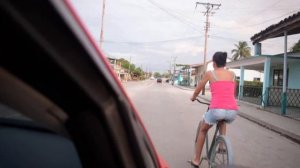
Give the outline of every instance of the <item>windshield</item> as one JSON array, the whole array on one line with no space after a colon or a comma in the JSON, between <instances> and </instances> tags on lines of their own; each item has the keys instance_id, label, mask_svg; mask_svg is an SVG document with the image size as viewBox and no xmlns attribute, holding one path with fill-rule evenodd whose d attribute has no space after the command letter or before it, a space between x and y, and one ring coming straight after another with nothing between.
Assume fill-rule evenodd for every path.
<instances>
[{"instance_id":1,"label":"windshield","mask_svg":"<svg viewBox=\"0 0 300 168\"><path fill-rule=\"evenodd\" d=\"M197 148L198 141L194 143L195 136L202 132L208 135L211 143L213 131L204 126L197 130L200 121L209 125L215 123L211 120L226 114L232 117L226 124L226 131L219 133L230 141L233 160L232 164L238 167L299 167L300 143L300 112L300 83L299 79L300 65L300 12L299 8L300 0L288 0L284 1L272 0L254 0L250 1L232 0L222 1L218 0L202 1L170 0L128 0L124 1L116 0L70 0L73 6L97 45L107 58L116 77L124 88L140 116L160 156L172 167L187 167L191 163L198 165L197 154L194 150L202 151L201 156L211 155L210 159L218 159L219 152L204 152L211 147L203 143L202 147ZM208 102L212 99L209 82L212 77L212 72L220 79L234 80L236 85L229 89L235 90L234 95L228 97L234 97L233 109L226 109L224 103L215 103L223 105L220 109L231 110L239 109L237 113L225 112L219 115L219 111L207 110L208 106L195 103L196 98ZM218 66L220 59L213 59L214 55L219 52L224 53L222 66ZM225 89L220 86L219 90Z\"/></svg>"}]
</instances>

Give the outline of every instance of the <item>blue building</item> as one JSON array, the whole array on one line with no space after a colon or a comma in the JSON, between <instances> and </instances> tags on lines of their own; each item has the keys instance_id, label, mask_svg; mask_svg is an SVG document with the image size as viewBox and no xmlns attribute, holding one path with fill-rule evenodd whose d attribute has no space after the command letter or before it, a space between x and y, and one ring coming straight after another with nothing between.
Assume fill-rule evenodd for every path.
<instances>
[{"instance_id":1,"label":"blue building","mask_svg":"<svg viewBox=\"0 0 300 168\"><path fill-rule=\"evenodd\" d=\"M272 25L251 37L251 39L255 47L255 55L249 58L227 63L227 68L237 68L241 70L241 75L239 85L239 93L238 97L241 99L245 96L244 77L244 71L247 69L260 71L264 73L263 86L260 91L259 97L261 101L259 102L262 107L271 106L279 106L281 109L281 114L286 116L286 111L287 107L290 107L298 109L299 115L300 117L300 53L289 53L287 47L287 40L289 35L300 34L300 12L299 12L283 20L276 24ZM260 42L269 39L277 37L283 37L284 48L282 49L282 53L274 55L265 55L260 52L262 47Z\"/></svg>"}]
</instances>

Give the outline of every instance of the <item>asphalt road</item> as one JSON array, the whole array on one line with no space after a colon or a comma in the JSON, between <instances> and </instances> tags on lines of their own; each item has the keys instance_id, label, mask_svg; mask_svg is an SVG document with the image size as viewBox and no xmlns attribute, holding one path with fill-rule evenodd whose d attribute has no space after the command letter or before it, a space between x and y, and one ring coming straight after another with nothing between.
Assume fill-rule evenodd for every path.
<instances>
[{"instance_id":1,"label":"asphalt road","mask_svg":"<svg viewBox=\"0 0 300 168\"><path fill-rule=\"evenodd\" d=\"M129 96L132 100L140 115L147 129L156 148L160 154L168 163L171 168L184 168L190 167L187 161L191 159L193 152L193 147L195 136L197 126L207 108L207 106L189 100L193 91L183 90L164 82L161 85L154 80L147 80L139 82L128 82L123 84ZM231 141L234 154L234 161L237 168L296 168L300 167L300 145L295 143L284 137L243 118L239 117L232 124L228 125L227 136Z\"/></svg>"}]
</instances>

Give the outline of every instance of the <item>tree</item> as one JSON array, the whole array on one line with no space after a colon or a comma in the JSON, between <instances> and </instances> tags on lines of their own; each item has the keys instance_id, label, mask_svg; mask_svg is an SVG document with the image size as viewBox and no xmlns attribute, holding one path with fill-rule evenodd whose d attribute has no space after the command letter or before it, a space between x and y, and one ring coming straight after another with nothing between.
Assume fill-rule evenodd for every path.
<instances>
[{"instance_id":1,"label":"tree","mask_svg":"<svg viewBox=\"0 0 300 168\"><path fill-rule=\"evenodd\" d=\"M144 75L144 71L139 67L133 70L135 71L132 72L135 77L139 78Z\"/></svg>"},{"instance_id":2,"label":"tree","mask_svg":"<svg viewBox=\"0 0 300 168\"><path fill-rule=\"evenodd\" d=\"M169 73L164 73L162 76L166 78L170 78L171 76L171 74Z\"/></svg>"},{"instance_id":3,"label":"tree","mask_svg":"<svg viewBox=\"0 0 300 168\"><path fill-rule=\"evenodd\" d=\"M293 52L300 52L300 40L299 38L298 42L293 45L294 46L290 48L290 51Z\"/></svg>"},{"instance_id":4,"label":"tree","mask_svg":"<svg viewBox=\"0 0 300 168\"><path fill-rule=\"evenodd\" d=\"M161 77L161 74L159 72L155 72L154 75L155 78L157 78Z\"/></svg>"},{"instance_id":5,"label":"tree","mask_svg":"<svg viewBox=\"0 0 300 168\"><path fill-rule=\"evenodd\" d=\"M251 49L248 45L246 41L239 41L239 43L238 44L234 44L236 48L237 49L234 49L231 51L232 55L232 59L235 60L243 59L251 56L251 52L250 54Z\"/></svg>"},{"instance_id":6,"label":"tree","mask_svg":"<svg viewBox=\"0 0 300 168\"><path fill-rule=\"evenodd\" d=\"M123 58L118 59L118 62L121 62L121 67L125 69L130 70L130 72L133 72L135 69L135 65L133 64L129 64L131 63L127 60Z\"/></svg>"}]
</instances>

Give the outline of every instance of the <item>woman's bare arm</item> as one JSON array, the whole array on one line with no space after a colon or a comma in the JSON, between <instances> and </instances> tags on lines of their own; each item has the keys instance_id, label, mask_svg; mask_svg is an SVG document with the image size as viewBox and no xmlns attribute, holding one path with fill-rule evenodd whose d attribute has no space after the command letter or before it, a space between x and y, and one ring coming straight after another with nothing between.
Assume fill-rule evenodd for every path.
<instances>
[{"instance_id":1,"label":"woman's bare arm","mask_svg":"<svg viewBox=\"0 0 300 168\"><path fill-rule=\"evenodd\" d=\"M209 72L206 72L203 78L198 84L196 88L192 97L191 96L191 101L192 101L196 100L197 96L198 96L202 89L204 89L204 88L206 84L209 79Z\"/></svg>"}]
</instances>

